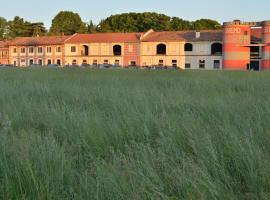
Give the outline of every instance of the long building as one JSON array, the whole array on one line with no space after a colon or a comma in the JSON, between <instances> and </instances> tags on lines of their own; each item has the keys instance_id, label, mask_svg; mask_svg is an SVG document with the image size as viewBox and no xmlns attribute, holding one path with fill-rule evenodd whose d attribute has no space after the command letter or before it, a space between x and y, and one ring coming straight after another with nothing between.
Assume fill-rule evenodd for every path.
<instances>
[{"instance_id":1,"label":"long building","mask_svg":"<svg viewBox=\"0 0 270 200\"><path fill-rule=\"evenodd\" d=\"M222 30L187 31L157 32L150 30L144 33L106 33L84 34L76 34L69 36L22 37L10 41L0 42L0 64L12 64L19 67L22 67L34 64L45 65L51 64L68 65L77 65L88 64L92 65L107 64L117 65L125 67L130 66L160 66L177 67L183 69L217 69L240 70L263 70L270 69L270 21L256 22L243 22L237 20L224 23Z\"/></svg>"}]
</instances>

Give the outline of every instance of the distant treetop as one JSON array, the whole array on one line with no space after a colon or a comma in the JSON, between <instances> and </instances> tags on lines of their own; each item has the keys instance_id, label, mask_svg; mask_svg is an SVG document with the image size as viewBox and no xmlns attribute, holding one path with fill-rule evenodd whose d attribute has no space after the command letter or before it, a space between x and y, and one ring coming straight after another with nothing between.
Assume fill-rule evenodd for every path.
<instances>
[{"instance_id":1,"label":"distant treetop","mask_svg":"<svg viewBox=\"0 0 270 200\"><path fill-rule=\"evenodd\" d=\"M190 21L175 17L171 17L166 15L153 12L135 13L127 13L112 15L105 19L101 20L99 24L95 25L90 19L88 23L83 22L79 14L69 11L60 11L53 19L49 31L47 31L42 22L37 22L33 23L26 21L17 15L12 21L8 21L4 18L0 17L0 40L26 36L51 35L71 35L75 33L83 33L106 32L145 32L152 28L156 31L169 31L192 30L219 29L222 27L220 23L214 20L208 19L202 19L194 21Z\"/></svg>"}]
</instances>

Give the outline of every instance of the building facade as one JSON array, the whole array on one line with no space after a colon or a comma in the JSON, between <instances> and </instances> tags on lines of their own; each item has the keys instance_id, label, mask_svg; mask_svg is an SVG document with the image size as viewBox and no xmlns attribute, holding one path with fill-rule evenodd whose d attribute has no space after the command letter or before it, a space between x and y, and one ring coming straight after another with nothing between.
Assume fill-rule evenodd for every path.
<instances>
[{"instance_id":1,"label":"building facade","mask_svg":"<svg viewBox=\"0 0 270 200\"><path fill-rule=\"evenodd\" d=\"M9 60L9 49L8 42L4 42L0 41L0 64L8 64Z\"/></svg>"},{"instance_id":2,"label":"building facade","mask_svg":"<svg viewBox=\"0 0 270 200\"><path fill-rule=\"evenodd\" d=\"M43 37L22 37L16 38L9 42L9 53L8 51L9 57L8 64L13 64L14 66L23 67L35 64L41 65L56 64L62 65L65 61L65 41L72 36L47 36Z\"/></svg>"},{"instance_id":3,"label":"building facade","mask_svg":"<svg viewBox=\"0 0 270 200\"><path fill-rule=\"evenodd\" d=\"M8 42L0 42L0 63L11 64L21 67L33 64L46 65L50 64L69 65L80 65L84 64L95 65L115 65L125 67L130 66L142 66L175 67L183 69L216 69L239 70L261 70L270 69L270 21L248 23L235 20L236 21L224 23L223 30L187 31L157 32L153 30L143 33L106 33L84 34L75 34L71 36L20 37Z\"/></svg>"},{"instance_id":4,"label":"building facade","mask_svg":"<svg viewBox=\"0 0 270 200\"><path fill-rule=\"evenodd\" d=\"M96 34L76 34L69 38L65 43L65 50L66 54L65 56L66 60L66 64L89 64L93 65L104 64L109 64L122 66L135 65L140 65L140 38L143 33L100 33Z\"/></svg>"}]
</instances>

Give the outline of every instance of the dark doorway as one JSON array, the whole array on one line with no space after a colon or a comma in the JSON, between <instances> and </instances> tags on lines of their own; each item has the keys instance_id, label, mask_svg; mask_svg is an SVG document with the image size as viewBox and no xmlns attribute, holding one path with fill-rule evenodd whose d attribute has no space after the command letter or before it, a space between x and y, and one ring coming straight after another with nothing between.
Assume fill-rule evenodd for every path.
<instances>
[{"instance_id":1,"label":"dark doorway","mask_svg":"<svg viewBox=\"0 0 270 200\"><path fill-rule=\"evenodd\" d=\"M220 43L213 43L211 46L211 54L217 56L221 56L222 54L222 44Z\"/></svg>"},{"instance_id":2,"label":"dark doorway","mask_svg":"<svg viewBox=\"0 0 270 200\"><path fill-rule=\"evenodd\" d=\"M166 55L166 45L164 44L159 44L158 43L157 48L156 50L158 51L156 51L157 55Z\"/></svg>"},{"instance_id":3,"label":"dark doorway","mask_svg":"<svg viewBox=\"0 0 270 200\"><path fill-rule=\"evenodd\" d=\"M87 45L83 45L82 56L89 56L89 47Z\"/></svg>"},{"instance_id":4,"label":"dark doorway","mask_svg":"<svg viewBox=\"0 0 270 200\"><path fill-rule=\"evenodd\" d=\"M250 64L250 70L257 71L261 70L260 69L260 62L258 61L251 61Z\"/></svg>"},{"instance_id":5,"label":"dark doorway","mask_svg":"<svg viewBox=\"0 0 270 200\"><path fill-rule=\"evenodd\" d=\"M250 49L250 54L251 58L258 59L260 56L260 47L258 46L251 46Z\"/></svg>"},{"instance_id":6,"label":"dark doorway","mask_svg":"<svg viewBox=\"0 0 270 200\"><path fill-rule=\"evenodd\" d=\"M113 52L114 56L121 56L122 54L122 47L119 45L114 45L113 48Z\"/></svg>"},{"instance_id":7,"label":"dark doorway","mask_svg":"<svg viewBox=\"0 0 270 200\"><path fill-rule=\"evenodd\" d=\"M216 69L220 69L220 60L214 60L214 63L213 68Z\"/></svg>"}]
</instances>

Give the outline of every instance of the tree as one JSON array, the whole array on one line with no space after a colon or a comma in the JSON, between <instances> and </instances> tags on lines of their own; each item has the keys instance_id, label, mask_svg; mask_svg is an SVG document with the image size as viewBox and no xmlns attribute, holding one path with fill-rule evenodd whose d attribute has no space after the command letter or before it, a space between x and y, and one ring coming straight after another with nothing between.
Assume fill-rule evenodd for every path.
<instances>
[{"instance_id":1,"label":"tree","mask_svg":"<svg viewBox=\"0 0 270 200\"><path fill-rule=\"evenodd\" d=\"M98 32L144 32L150 29L153 29L157 31L166 31L189 30L193 30L198 29L196 30L209 29L216 29L222 27L218 22L213 20L205 19L198 20L194 22L189 21L176 17L170 17L163 14L156 13L152 12L145 12L143 13L125 13L116 15L112 15L109 17L101 21L97 27Z\"/></svg>"},{"instance_id":2,"label":"tree","mask_svg":"<svg viewBox=\"0 0 270 200\"><path fill-rule=\"evenodd\" d=\"M93 33L97 32L97 27L93 22L91 19L90 21L87 25L87 33Z\"/></svg>"},{"instance_id":3,"label":"tree","mask_svg":"<svg viewBox=\"0 0 270 200\"><path fill-rule=\"evenodd\" d=\"M8 24L6 19L2 17L0 17L0 40L5 39L7 30L7 26Z\"/></svg>"},{"instance_id":4,"label":"tree","mask_svg":"<svg viewBox=\"0 0 270 200\"><path fill-rule=\"evenodd\" d=\"M196 30L214 29L219 29L221 28L221 24L218 22L214 20L208 19L201 19L199 20L195 20L197 21L193 22L193 29Z\"/></svg>"},{"instance_id":5,"label":"tree","mask_svg":"<svg viewBox=\"0 0 270 200\"><path fill-rule=\"evenodd\" d=\"M173 17L172 19L171 17L170 26L170 30L174 31L181 30L188 30L192 29L192 23L189 21L181 19L177 17Z\"/></svg>"},{"instance_id":6,"label":"tree","mask_svg":"<svg viewBox=\"0 0 270 200\"><path fill-rule=\"evenodd\" d=\"M31 23L31 28L32 36L44 36L47 32L46 28L45 28L43 23L39 22L37 23Z\"/></svg>"},{"instance_id":7,"label":"tree","mask_svg":"<svg viewBox=\"0 0 270 200\"><path fill-rule=\"evenodd\" d=\"M45 35L47 31L46 30L43 23L39 22L37 23L33 23L26 21L18 16L16 16L13 20L8 22L7 25L6 37L8 38L23 37L27 37L41 35Z\"/></svg>"},{"instance_id":8,"label":"tree","mask_svg":"<svg viewBox=\"0 0 270 200\"><path fill-rule=\"evenodd\" d=\"M61 11L56 15L52 21L52 24L50 30L50 34L59 35L64 33L66 35L71 35L77 32L86 32L87 30L85 23L83 23L81 18L79 15L79 14L71 12L72 11Z\"/></svg>"}]
</instances>

